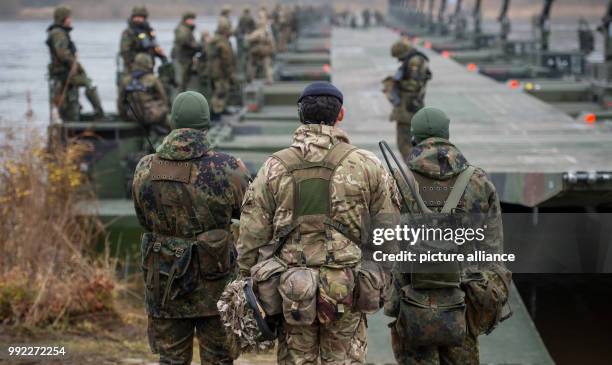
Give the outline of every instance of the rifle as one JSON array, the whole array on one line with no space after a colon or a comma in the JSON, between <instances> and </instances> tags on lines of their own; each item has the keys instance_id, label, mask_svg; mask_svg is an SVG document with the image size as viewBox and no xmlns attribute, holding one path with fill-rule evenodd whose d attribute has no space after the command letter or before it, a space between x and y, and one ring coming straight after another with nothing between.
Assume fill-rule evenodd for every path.
<instances>
[{"instance_id":1,"label":"rifle","mask_svg":"<svg viewBox=\"0 0 612 365\"><path fill-rule=\"evenodd\" d=\"M54 97L52 103L52 112L57 112L58 109L61 108L65 100L66 94L71 80L77 72L78 68L78 59L75 54L75 59L72 63L67 77L62 87L62 92Z\"/></svg>"}]
</instances>

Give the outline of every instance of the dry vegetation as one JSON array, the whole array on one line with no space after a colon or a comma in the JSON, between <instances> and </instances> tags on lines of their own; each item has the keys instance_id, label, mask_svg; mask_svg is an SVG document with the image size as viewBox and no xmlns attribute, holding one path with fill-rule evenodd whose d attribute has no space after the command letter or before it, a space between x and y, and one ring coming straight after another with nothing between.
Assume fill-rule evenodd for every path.
<instances>
[{"instance_id":1,"label":"dry vegetation","mask_svg":"<svg viewBox=\"0 0 612 365\"><path fill-rule=\"evenodd\" d=\"M94 313L113 313L113 293L116 285L110 258L104 255L92 255L93 248L103 228L97 219L79 217L76 208L77 201L90 195L83 173L79 169L81 158L89 149L88 145L74 141L63 144L56 143L52 149L47 149L45 141L37 132L29 131L24 143L17 148L6 145L0 148L0 321L3 325L33 327L48 327L69 321L73 318ZM6 136L5 140L12 140L12 136Z\"/></svg>"}]
</instances>

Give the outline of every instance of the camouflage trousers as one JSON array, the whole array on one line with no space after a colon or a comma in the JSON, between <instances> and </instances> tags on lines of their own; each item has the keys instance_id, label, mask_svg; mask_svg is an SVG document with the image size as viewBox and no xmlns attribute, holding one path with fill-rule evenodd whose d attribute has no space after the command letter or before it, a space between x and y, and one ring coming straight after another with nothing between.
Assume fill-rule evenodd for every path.
<instances>
[{"instance_id":1,"label":"camouflage trousers","mask_svg":"<svg viewBox=\"0 0 612 365\"><path fill-rule=\"evenodd\" d=\"M172 65L173 63L175 77L175 81L178 86L179 92L187 90L189 86L191 78L192 72L192 67L191 60L185 61L180 62L179 60L173 60Z\"/></svg>"},{"instance_id":2,"label":"camouflage trousers","mask_svg":"<svg viewBox=\"0 0 612 365\"><path fill-rule=\"evenodd\" d=\"M396 139L397 147L404 161L408 161L412 147L411 134L411 122L409 121L407 122L396 122Z\"/></svg>"},{"instance_id":3,"label":"camouflage trousers","mask_svg":"<svg viewBox=\"0 0 612 365\"><path fill-rule=\"evenodd\" d=\"M155 353L160 353L160 365L176 365L191 364L193 353L193 346L194 332L199 342L200 358L201 364L222 365L234 363L229 356L225 343L226 337L219 316L211 316L209 317L187 318L170 319L149 317L148 324L148 337L151 350Z\"/></svg>"},{"instance_id":4,"label":"camouflage trousers","mask_svg":"<svg viewBox=\"0 0 612 365\"><path fill-rule=\"evenodd\" d=\"M434 347L430 346L424 347L411 347L409 339L401 337L397 332L395 326L395 322L392 322L389 326L391 330L392 346L395 358L399 365L479 365L479 358L478 339L471 335L467 335L462 346L450 347Z\"/></svg>"},{"instance_id":5,"label":"camouflage trousers","mask_svg":"<svg viewBox=\"0 0 612 365\"><path fill-rule=\"evenodd\" d=\"M316 322L309 326L292 326L284 323L279 334L278 349L278 365L340 364L364 364L367 349L366 330L366 315L359 312L345 312L340 319L324 325Z\"/></svg>"},{"instance_id":6,"label":"camouflage trousers","mask_svg":"<svg viewBox=\"0 0 612 365\"><path fill-rule=\"evenodd\" d=\"M226 107L228 97L229 97L231 85L230 84L230 80L226 79L213 79L212 84L213 94L211 100L211 108L213 113L220 114L224 112Z\"/></svg>"},{"instance_id":7,"label":"camouflage trousers","mask_svg":"<svg viewBox=\"0 0 612 365\"><path fill-rule=\"evenodd\" d=\"M78 87L84 87L86 96L97 116L101 116L103 111L100 99L97 90L92 81L87 75L83 68L79 63L77 72L70 78L69 84L65 87L65 81L69 74L57 76L51 78L51 95L52 101L60 103L59 108L59 113L61 118L66 121L80 121L80 108Z\"/></svg>"},{"instance_id":8,"label":"camouflage trousers","mask_svg":"<svg viewBox=\"0 0 612 365\"><path fill-rule=\"evenodd\" d=\"M255 57L251 56L249 62L247 66L247 70L248 80L251 81L255 79L265 79L265 81L269 83L273 82L272 62L271 57Z\"/></svg>"}]
</instances>

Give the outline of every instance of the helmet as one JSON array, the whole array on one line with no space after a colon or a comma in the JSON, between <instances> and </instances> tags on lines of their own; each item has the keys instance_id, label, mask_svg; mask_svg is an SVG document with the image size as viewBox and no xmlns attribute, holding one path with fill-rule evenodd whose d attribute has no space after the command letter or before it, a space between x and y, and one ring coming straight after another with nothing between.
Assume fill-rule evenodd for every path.
<instances>
[{"instance_id":1,"label":"helmet","mask_svg":"<svg viewBox=\"0 0 612 365\"><path fill-rule=\"evenodd\" d=\"M53 16L55 25L56 24L63 24L66 18L70 17L71 15L71 8L67 6L59 6L55 8Z\"/></svg>"},{"instance_id":2,"label":"helmet","mask_svg":"<svg viewBox=\"0 0 612 365\"><path fill-rule=\"evenodd\" d=\"M183 20L190 19L194 19L196 18L196 14L195 13L191 11L186 11L188 12L183 13L182 18Z\"/></svg>"},{"instance_id":3,"label":"helmet","mask_svg":"<svg viewBox=\"0 0 612 365\"><path fill-rule=\"evenodd\" d=\"M136 54L134 61L134 68L139 70L148 71L152 69L153 67L153 61L150 55L146 53L140 53Z\"/></svg>"},{"instance_id":4,"label":"helmet","mask_svg":"<svg viewBox=\"0 0 612 365\"><path fill-rule=\"evenodd\" d=\"M394 43L391 49L391 56L398 59L402 59L406 57L409 53L411 49L406 43L399 41L395 43Z\"/></svg>"},{"instance_id":5,"label":"helmet","mask_svg":"<svg viewBox=\"0 0 612 365\"><path fill-rule=\"evenodd\" d=\"M261 340L273 340L277 337L277 333L274 326L270 328L271 323L266 322L266 314L263 308L255 294L253 290L253 284L250 278L245 281L244 290L246 301L247 307L253 311L253 314L259 330L261 333Z\"/></svg>"},{"instance_id":6,"label":"helmet","mask_svg":"<svg viewBox=\"0 0 612 365\"><path fill-rule=\"evenodd\" d=\"M131 16L133 17L136 16L148 17L148 12L145 6L143 5L139 6L135 6L133 7Z\"/></svg>"}]
</instances>

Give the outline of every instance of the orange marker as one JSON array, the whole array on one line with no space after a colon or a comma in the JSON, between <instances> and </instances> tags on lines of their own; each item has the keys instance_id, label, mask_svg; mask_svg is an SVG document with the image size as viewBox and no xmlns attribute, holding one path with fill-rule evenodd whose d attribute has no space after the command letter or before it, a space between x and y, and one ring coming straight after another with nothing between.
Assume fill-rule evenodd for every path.
<instances>
[{"instance_id":1,"label":"orange marker","mask_svg":"<svg viewBox=\"0 0 612 365\"><path fill-rule=\"evenodd\" d=\"M589 113L584 116L584 121L588 124L593 124L596 122L597 118L595 114L593 113Z\"/></svg>"},{"instance_id":2,"label":"orange marker","mask_svg":"<svg viewBox=\"0 0 612 365\"><path fill-rule=\"evenodd\" d=\"M514 79L513 79L509 81L509 84L510 88L515 89L519 87L520 86L520 82L518 80Z\"/></svg>"},{"instance_id":3,"label":"orange marker","mask_svg":"<svg viewBox=\"0 0 612 365\"><path fill-rule=\"evenodd\" d=\"M477 71L478 68L476 64L474 63L469 63L467 66L468 71L473 72Z\"/></svg>"}]
</instances>

